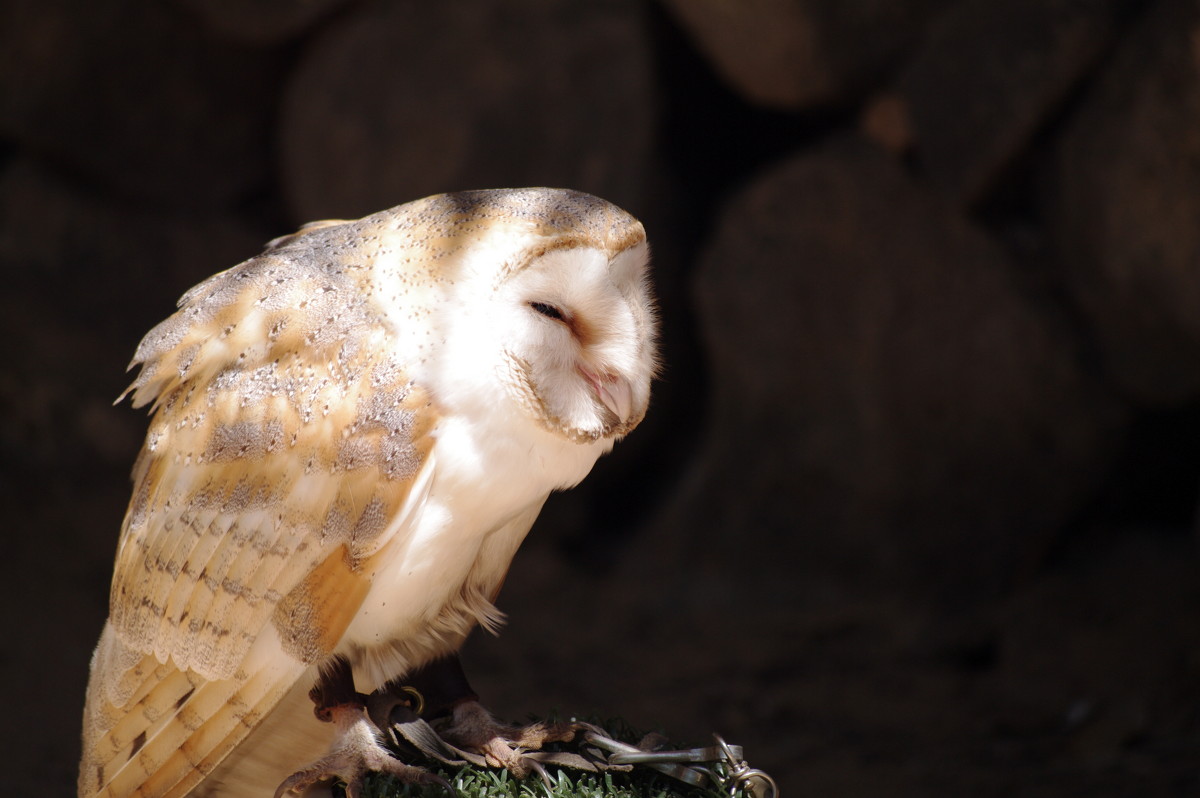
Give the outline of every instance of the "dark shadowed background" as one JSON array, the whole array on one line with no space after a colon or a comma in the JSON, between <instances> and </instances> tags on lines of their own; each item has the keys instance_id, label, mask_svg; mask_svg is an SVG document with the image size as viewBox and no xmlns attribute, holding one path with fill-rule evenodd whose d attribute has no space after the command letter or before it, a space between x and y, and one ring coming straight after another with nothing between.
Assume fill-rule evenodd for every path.
<instances>
[{"instance_id":1,"label":"dark shadowed background","mask_svg":"<svg viewBox=\"0 0 1200 798\"><path fill-rule=\"evenodd\" d=\"M601 194L645 220L655 251L666 366L647 422L577 490L552 500L511 572L501 603L511 622L499 640L477 635L467 650L476 685L501 714L598 712L699 743L718 730L796 796L1168 796L1200 791L1200 586L1194 523L1200 491L1200 9L1190 0L669 0L405 2L377 0L5 0L0 3L0 434L5 548L0 585L3 778L14 795L66 795L72 790L87 658L104 619L110 568L145 414L112 404L137 341L191 284L258 252L264 242L312 219L357 216L439 191L502 186L563 185Z\"/></svg>"}]
</instances>

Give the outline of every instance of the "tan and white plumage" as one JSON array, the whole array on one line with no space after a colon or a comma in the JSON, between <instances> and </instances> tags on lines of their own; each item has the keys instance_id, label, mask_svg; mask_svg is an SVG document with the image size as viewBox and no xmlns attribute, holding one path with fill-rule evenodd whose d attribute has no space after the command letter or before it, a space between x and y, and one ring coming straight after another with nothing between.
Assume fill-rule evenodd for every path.
<instances>
[{"instance_id":1,"label":"tan and white plumage","mask_svg":"<svg viewBox=\"0 0 1200 798\"><path fill-rule=\"evenodd\" d=\"M501 617L492 602L518 546L550 492L577 484L614 442L639 424L647 406L655 359L655 322L646 273L648 251L642 225L617 207L585 194L552 188L442 194L349 222L320 222L271 243L266 252L196 286L180 300L180 309L146 336L135 355L134 405L154 407L116 557L109 616L94 657L85 708L80 796L263 795L330 746L335 729L314 719L307 694L321 664L336 654L351 661L358 689L366 691L459 647L474 624L495 628Z\"/></svg>"}]
</instances>

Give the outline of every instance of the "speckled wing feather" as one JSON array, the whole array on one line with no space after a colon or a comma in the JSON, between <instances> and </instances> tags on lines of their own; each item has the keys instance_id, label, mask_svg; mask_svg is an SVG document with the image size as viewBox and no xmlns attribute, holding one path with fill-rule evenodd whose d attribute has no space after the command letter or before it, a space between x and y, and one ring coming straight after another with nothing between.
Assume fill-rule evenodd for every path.
<instances>
[{"instance_id":1,"label":"speckled wing feather","mask_svg":"<svg viewBox=\"0 0 1200 798\"><path fill-rule=\"evenodd\" d=\"M146 336L134 360L142 369L132 388L135 406L154 405L152 425L134 471L134 491L118 550L107 625L95 656L85 715L81 795L183 795L216 766L311 665L334 649L369 588L373 562L398 537L431 467L429 430L436 414L426 393L412 384L385 344L390 331L356 286L358 266L336 248L305 247L303 232L260 256L212 278L185 294L178 312Z\"/></svg>"}]
</instances>

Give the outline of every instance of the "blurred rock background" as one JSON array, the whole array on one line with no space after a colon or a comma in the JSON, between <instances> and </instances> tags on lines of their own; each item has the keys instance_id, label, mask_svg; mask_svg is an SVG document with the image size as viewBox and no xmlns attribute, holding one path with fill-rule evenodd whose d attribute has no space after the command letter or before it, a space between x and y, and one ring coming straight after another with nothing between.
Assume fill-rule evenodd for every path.
<instances>
[{"instance_id":1,"label":"blurred rock background","mask_svg":"<svg viewBox=\"0 0 1200 798\"><path fill-rule=\"evenodd\" d=\"M568 185L610 198L644 220L655 248L667 367L647 422L577 490L553 500L519 558L500 602L512 620L501 639L473 639L467 653L477 686L502 714L596 712L701 743L718 730L796 796L1168 796L1200 790L1200 587L1194 527L1200 490L1200 6L1185 0L600 0L479 0L439 4L373 0L3 0L0 4L0 443L6 551L0 583L0 671L9 696L0 741L6 781L18 794L70 794L87 661L105 613L108 576L144 416L113 404L135 344L189 286L309 219L356 216L439 191L508 185Z\"/></svg>"}]
</instances>

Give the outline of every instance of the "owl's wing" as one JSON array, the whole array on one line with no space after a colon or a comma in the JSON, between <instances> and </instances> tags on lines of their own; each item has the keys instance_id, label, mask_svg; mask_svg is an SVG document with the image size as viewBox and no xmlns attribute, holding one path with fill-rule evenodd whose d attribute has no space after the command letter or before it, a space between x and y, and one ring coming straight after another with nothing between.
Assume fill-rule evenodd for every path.
<instances>
[{"instance_id":1,"label":"owl's wing","mask_svg":"<svg viewBox=\"0 0 1200 798\"><path fill-rule=\"evenodd\" d=\"M263 256L214 278L186 295L180 311L146 336L135 360L143 369L133 387L135 406L154 402L155 415L134 472L134 494L124 523L115 566L108 624L94 658L85 719L80 795L182 795L243 739L309 666L332 651L367 593L374 560L392 540L400 539L428 481L434 406L389 354L388 330L363 304L349 301L354 288L330 269L307 269Z\"/></svg>"},{"instance_id":2,"label":"owl's wing","mask_svg":"<svg viewBox=\"0 0 1200 798\"><path fill-rule=\"evenodd\" d=\"M330 219L305 223L296 232L277 237L268 242L265 248L268 250L280 248L297 240L316 230L348 224L350 220L336 219Z\"/></svg>"}]
</instances>

